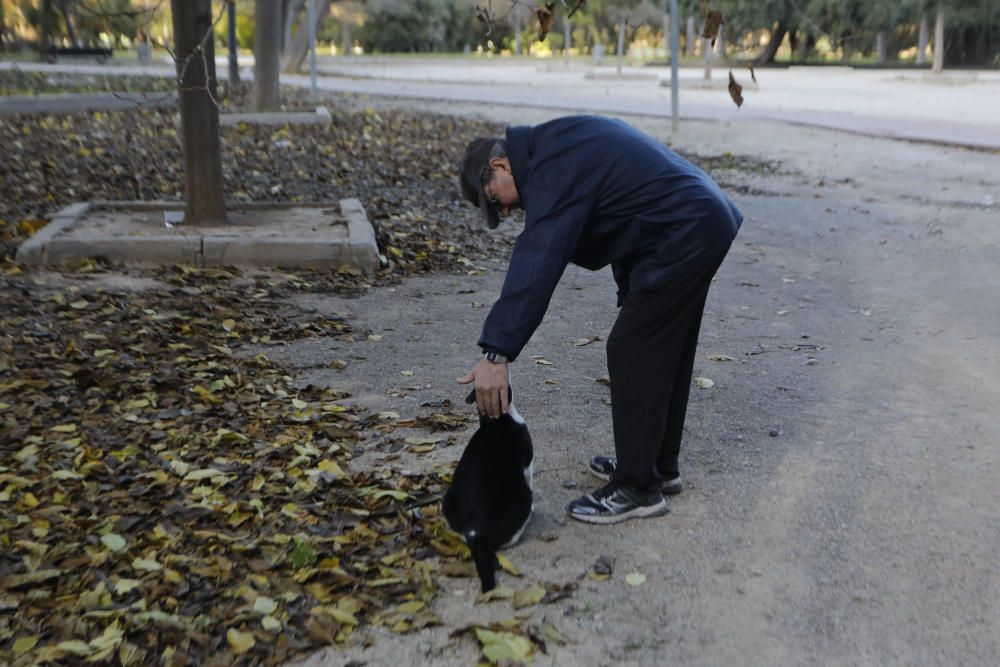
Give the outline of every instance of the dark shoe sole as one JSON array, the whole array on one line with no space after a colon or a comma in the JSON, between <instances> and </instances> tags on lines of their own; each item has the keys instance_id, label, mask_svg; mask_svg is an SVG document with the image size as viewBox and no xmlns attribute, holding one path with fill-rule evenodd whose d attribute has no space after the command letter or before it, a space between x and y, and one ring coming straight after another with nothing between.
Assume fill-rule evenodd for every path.
<instances>
[{"instance_id":1,"label":"dark shoe sole","mask_svg":"<svg viewBox=\"0 0 1000 667\"><path fill-rule=\"evenodd\" d=\"M683 482L679 476L671 480L664 480L661 487L661 491L663 495L668 496L677 495L683 491ZM590 465L589 470L595 477L604 480L610 480L610 474L599 471Z\"/></svg>"}]
</instances>

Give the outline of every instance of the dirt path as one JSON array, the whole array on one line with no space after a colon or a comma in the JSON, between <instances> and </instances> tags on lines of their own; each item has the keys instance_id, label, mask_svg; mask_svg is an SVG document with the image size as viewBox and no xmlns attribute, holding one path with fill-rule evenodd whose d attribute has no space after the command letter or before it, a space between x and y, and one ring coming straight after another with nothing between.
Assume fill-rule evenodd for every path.
<instances>
[{"instance_id":1,"label":"dirt path","mask_svg":"<svg viewBox=\"0 0 1000 667\"><path fill-rule=\"evenodd\" d=\"M536 440L537 515L522 545L508 553L524 578L502 577L506 585L581 580L570 599L526 610L534 622L551 621L571 642L536 657L536 664L622 665L817 664L995 664L1000 652L1000 524L996 503L1000 462L994 443L1000 428L1000 315L997 311L1000 158L993 155L762 123L737 128L717 123L689 123L674 145L709 157L729 153L780 163L777 171L751 159L723 179L748 218L710 294L695 372L714 381L714 388L693 390L681 466L688 486L665 519L598 528L566 521L563 504L596 484L583 470L588 457L612 449L607 389L593 380L605 374L603 342L575 347L574 339L607 335L615 315L611 274L569 269L556 293L547 318L513 369L519 404ZM394 289L373 290L358 300L315 298L301 305L350 315L382 340L348 344L311 341L269 351L270 356L298 367L297 382L344 387L369 406L415 415L421 402L462 397L453 380L475 361L478 329L503 280L503 262L474 275L413 279ZM473 665L479 650L470 638L448 638L454 628L513 617L510 602L476 604L473 579L447 579L435 608L447 625L403 637L373 630L374 644L321 651L302 664ZM388 457L374 446L364 457L372 464L419 468L458 459L460 445L410 459ZM601 554L616 558L611 581L580 579ZM493 119L535 123L546 114L506 110ZM664 137L663 122L629 119ZM325 368L334 357L351 362L342 372ZM630 571L647 576L640 587L625 584ZM709 354L732 356L736 361L710 361ZM532 363L537 354L554 365Z\"/></svg>"}]
</instances>

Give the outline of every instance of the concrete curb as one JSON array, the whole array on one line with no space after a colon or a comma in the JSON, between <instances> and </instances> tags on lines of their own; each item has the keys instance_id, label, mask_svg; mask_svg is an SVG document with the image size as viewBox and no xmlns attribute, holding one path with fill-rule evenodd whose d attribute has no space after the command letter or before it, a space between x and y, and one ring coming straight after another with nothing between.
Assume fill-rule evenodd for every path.
<instances>
[{"instance_id":1,"label":"concrete curb","mask_svg":"<svg viewBox=\"0 0 1000 667\"><path fill-rule=\"evenodd\" d=\"M70 113L94 111L125 110L141 107L146 108L171 107L176 106L176 92L157 92L155 93L115 93L47 94L27 96L16 96L0 97L0 115L47 113Z\"/></svg>"},{"instance_id":2,"label":"concrete curb","mask_svg":"<svg viewBox=\"0 0 1000 667\"><path fill-rule=\"evenodd\" d=\"M76 203L60 210L48 224L19 246L15 256L15 261L22 266L38 267L47 265L49 261L48 254L50 244L55 237L71 227L90 210L91 205L87 203Z\"/></svg>"},{"instance_id":3,"label":"concrete curb","mask_svg":"<svg viewBox=\"0 0 1000 667\"><path fill-rule=\"evenodd\" d=\"M195 230L178 230L175 234L138 237L119 236L92 236L86 239L59 237L83 219L92 208L91 203L78 203L63 209L42 229L19 247L15 257L17 264L31 268L47 267L88 257L101 257L126 263L157 264L188 264L196 266L240 265L259 266L278 266L336 270L345 267L352 267L367 275L373 274L381 265L373 229L359 199L344 199L338 203L348 228L347 241L285 237L245 238L204 235ZM100 207L124 210L167 210L181 208L181 203L159 202L100 202ZM301 204L273 204L276 209L304 208ZM254 209L271 208L265 204L257 203L245 208Z\"/></svg>"},{"instance_id":4,"label":"concrete curb","mask_svg":"<svg viewBox=\"0 0 1000 667\"><path fill-rule=\"evenodd\" d=\"M232 126L242 123L264 125L304 124L329 124L332 120L332 115L326 107L320 106L313 112L299 112L225 113L219 115L220 125L225 126Z\"/></svg>"},{"instance_id":5,"label":"concrete curb","mask_svg":"<svg viewBox=\"0 0 1000 667\"><path fill-rule=\"evenodd\" d=\"M374 273L379 267L380 261L377 243L372 225L368 219L361 202L355 198L340 200L341 211L348 223L348 243L346 244L349 260L359 266L367 273Z\"/></svg>"}]
</instances>

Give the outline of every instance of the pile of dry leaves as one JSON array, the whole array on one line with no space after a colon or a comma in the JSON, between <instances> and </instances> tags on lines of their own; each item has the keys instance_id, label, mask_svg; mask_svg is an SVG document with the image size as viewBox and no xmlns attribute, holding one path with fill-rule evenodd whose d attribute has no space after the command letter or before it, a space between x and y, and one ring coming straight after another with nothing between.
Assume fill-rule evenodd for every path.
<instances>
[{"instance_id":1,"label":"pile of dry leaves","mask_svg":"<svg viewBox=\"0 0 1000 667\"><path fill-rule=\"evenodd\" d=\"M138 111L9 117L0 125L0 287L0 663L229 664L241 660L271 665L329 643L356 639L367 624L405 633L438 622L431 609L438 575L472 575L463 543L445 528L436 508L451 469L414 474L394 468L362 469L353 463L359 443L397 428L448 430L464 427L469 418L439 404L413 420L365 412L342 392L312 387L297 390L286 372L255 351L262 346L314 335L348 340L365 334L340 317L305 313L293 304L297 292L357 290L364 282L353 274L276 274L185 268L132 271L160 285L140 292L88 287L87 277L108 268L88 261L47 285L24 273L11 260L17 246L62 207L74 201L182 198L181 164L172 111ZM268 127L244 125L223 130L226 189L231 201L325 201L358 196L372 220L389 264L374 280L383 284L420 271L466 271L472 260L501 255L509 242L483 233L476 209L459 200L453 164L470 137L499 134L501 128L469 120L400 111L336 109L331 126ZM478 638L488 660L523 660L562 636L551 626L524 626L462 629ZM511 595L516 608L568 596L569 589L534 586Z\"/></svg>"}]
</instances>

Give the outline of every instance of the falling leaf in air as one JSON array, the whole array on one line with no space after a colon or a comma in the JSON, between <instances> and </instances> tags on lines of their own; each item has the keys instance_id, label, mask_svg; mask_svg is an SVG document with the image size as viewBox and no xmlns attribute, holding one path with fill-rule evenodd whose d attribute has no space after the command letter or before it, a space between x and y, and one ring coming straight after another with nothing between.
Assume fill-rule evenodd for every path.
<instances>
[{"instance_id":1,"label":"falling leaf in air","mask_svg":"<svg viewBox=\"0 0 1000 667\"><path fill-rule=\"evenodd\" d=\"M715 46L720 26L724 24L724 20L721 12L714 10L709 10L706 15L702 33L703 37L711 39L711 47Z\"/></svg>"},{"instance_id":2,"label":"falling leaf in air","mask_svg":"<svg viewBox=\"0 0 1000 667\"><path fill-rule=\"evenodd\" d=\"M742 92L743 87L735 79L731 70L729 72L729 80L728 89L731 97L739 109L742 105L743 101Z\"/></svg>"},{"instance_id":3,"label":"falling leaf in air","mask_svg":"<svg viewBox=\"0 0 1000 667\"><path fill-rule=\"evenodd\" d=\"M555 22L554 11L555 3L546 3L548 4L536 6L536 13L539 23L539 35L536 41L544 41Z\"/></svg>"}]
</instances>

